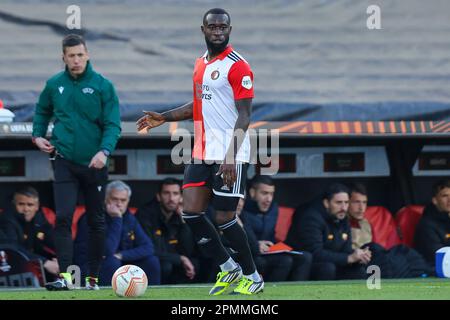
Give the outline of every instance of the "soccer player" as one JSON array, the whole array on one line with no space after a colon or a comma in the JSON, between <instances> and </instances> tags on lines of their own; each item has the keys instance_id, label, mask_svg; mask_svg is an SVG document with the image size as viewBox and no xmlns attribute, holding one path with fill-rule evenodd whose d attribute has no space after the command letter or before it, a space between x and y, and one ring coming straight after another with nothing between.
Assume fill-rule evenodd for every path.
<instances>
[{"instance_id":1,"label":"soccer player","mask_svg":"<svg viewBox=\"0 0 450 320\"><path fill-rule=\"evenodd\" d=\"M215 285L210 291L210 295L219 295L225 292L232 283L239 281L237 287L233 290L232 294L255 294L263 290L264 283L254 264L245 233L236 220L236 210L239 199L244 197L246 171L250 157L250 143L247 131L250 121L253 93L253 75L248 62L228 44L231 31L230 16L224 9L214 8L204 14L201 29L204 35L207 48L206 53L196 60L193 75L193 101L182 106L163 113L147 111L137 122L138 130L155 128L166 122L194 119L194 144L192 160L185 168L183 187L183 217L191 229L198 242L208 254L215 257L220 268ZM217 231L204 215L210 199L216 212L216 222L231 245L238 253L239 265L232 259L220 241Z\"/></svg>"},{"instance_id":2,"label":"soccer player","mask_svg":"<svg viewBox=\"0 0 450 320\"><path fill-rule=\"evenodd\" d=\"M56 214L55 239L56 251L61 274L57 281L46 284L47 290L68 290L71 284L71 276L66 269L72 264L73 250L71 229L73 214L75 210L79 187L83 191L88 216L89 234L89 280L87 288L92 290L96 287L102 256L104 251L105 221L103 205L104 199L103 187L107 180L107 157L114 150L121 131L120 122L119 102L112 83L92 69L84 38L73 34L65 37L62 42L63 59L66 69L48 80L44 89L40 95L33 120L32 142L42 151L52 155L54 160L54 194ZM51 141L45 138L50 119L55 117Z\"/></svg>"}]
</instances>

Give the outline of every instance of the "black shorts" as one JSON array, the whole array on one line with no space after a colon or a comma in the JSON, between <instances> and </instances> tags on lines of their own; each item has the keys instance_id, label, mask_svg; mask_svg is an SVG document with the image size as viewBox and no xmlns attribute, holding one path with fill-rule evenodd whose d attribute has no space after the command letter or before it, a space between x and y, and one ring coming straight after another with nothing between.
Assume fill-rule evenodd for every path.
<instances>
[{"instance_id":1,"label":"black shorts","mask_svg":"<svg viewBox=\"0 0 450 320\"><path fill-rule=\"evenodd\" d=\"M221 164L207 164L203 163L199 164L186 164L184 173L183 189L194 187L205 186L212 189L213 194L212 201L212 205L215 210L228 211L232 211L236 210L239 199L245 197L245 190L247 175L248 163L236 163L236 181L230 189L223 182L221 175L216 175Z\"/></svg>"}]
</instances>

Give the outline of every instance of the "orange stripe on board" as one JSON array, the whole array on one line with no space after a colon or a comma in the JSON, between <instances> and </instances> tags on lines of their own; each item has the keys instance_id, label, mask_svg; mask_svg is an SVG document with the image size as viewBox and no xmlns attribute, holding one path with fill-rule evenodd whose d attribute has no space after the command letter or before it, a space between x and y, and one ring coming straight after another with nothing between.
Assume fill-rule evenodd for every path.
<instances>
[{"instance_id":1,"label":"orange stripe on board","mask_svg":"<svg viewBox=\"0 0 450 320\"><path fill-rule=\"evenodd\" d=\"M428 129L429 132L433 132L434 122L433 121L429 121L428 124L429 124L427 129Z\"/></svg>"},{"instance_id":2,"label":"orange stripe on board","mask_svg":"<svg viewBox=\"0 0 450 320\"><path fill-rule=\"evenodd\" d=\"M374 127L372 122L367 122L367 129L368 133L369 133L373 134L374 132Z\"/></svg>"},{"instance_id":3,"label":"orange stripe on board","mask_svg":"<svg viewBox=\"0 0 450 320\"><path fill-rule=\"evenodd\" d=\"M301 133L311 133L312 123L310 122L311 123L306 123L301 127L300 127L298 132Z\"/></svg>"},{"instance_id":4,"label":"orange stripe on board","mask_svg":"<svg viewBox=\"0 0 450 320\"><path fill-rule=\"evenodd\" d=\"M421 123L420 121L420 125L421 127L422 133L425 133L426 131L425 123L422 121Z\"/></svg>"},{"instance_id":5,"label":"orange stripe on board","mask_svg":"<svg viewBox=\"0 0 450 320\"><path fill-rule=\"evenodd\" d=\"M411 128L412 133L416 133L416 129L415 122L412 121L410 122Z\"/></svg>"},{"instance_id":6,"label":"orange stripe on board","mask_svg":"<svg viewBox=\"0 0 450 320\"><path fill-rule=\"evenodd\" d=\"M175 131L176 131L178 127L178 123L176 122L170 122L169 131L170 135L171 134Z\"/></svg>"},{"instance_id":7,"label":"orange stripe on board","mask_svg":"<svg viewBox=\"0 0 450 320\"><path fill-rule=\"evenodd\" d=\"M395 123L392 121L389 122L391 133L396 133Z\"/></svg>"},{"instance_id":8,"label":"orange stripe on board","mask_svg":"<svg viewBox=\"0 0 450 320\"><path fill-rule=\"evenodd\" d=\"M357 121L359 122L356 122L354 123L355 127L355 133L360 134L362 133L362 129L361 122Z\"/></svg>"},{"instance_id":9,"label":"orange stripe on board","mask_svg":"<svg viewBox=\"0 0 450 320\"><path fill-rule=\"evenodd\" d=\"M381 133L385 133L386 131L385 127L384 122L379 122L379 128Z\"/></svg>"},{"instance_id":10,"label":"orange stripe on board","mask_svg":"<svg viewBox=\"0 0 450 320\"><path fill-rule=\"evenodd\" d=\"M293 128L297 127L303 124L303 122L293 122L295 123L291 123L287 125L283 126L278 129L280 133L281 132L285 132L288 131Z\"/></svg>"},{"instance_id":11,"label":"orange stripe on board","mask_svg":"<svg viewBox=\"0 0 450 320\"><path fill-rule=\"evenodd\" d=\"M441 133L448 132L450 128L450 123L445 123L447 124L444 124L438 128L434 128L434 130L433 131L437 133Z\"/></svg>"},{"instance_id":12,"label":"orange stripe on board","mask_svg":"<svg viewBox=\"0 0 450 320\"><path fill-rule=\"evenodd\" d=\"M249 125L249 128L256 128L264 125L268 123L267 121L260 121L253 123Z\"/></svg>"},{"instance_id":13,"label":"orange stripe on board","mask_svg":"<svg viewBox=\"0 0 450 320\"><path fill-rule=\"evenodd\" d=\"M312 132L315 133L321 133L322 131L322 127L320 122L313 122L312 125Z\"/></svg>"},{"instance_id":14,"label":"orange stripe on board","mask_svg":"<svg viewBox=\"0 0 450 320\"><path fill-rule=\"evenodd\" d=\"M443 121L441 121L434 125L432 129L433 129L433 132L439 132L443 129L449 124Z\"/></svg>"},{"instance_id":15,"label":"orange stripe on board","mask_svg":"<svg viewBox=\"0 0 450 320\"><path fill-rule=\"evenodd\" d=\"M400 122L401 132L403 133L407 133L407 131L406 126L404 121L402 121Z\"/></svg>"},{"instance_id":16,"label":"orange stripe on board","mask_svg":"<svg viewBox=\"0 0 450 320\"><path fill-rule=\"evenodd\" d=\"M342 122L341 124L342 132L346 134L350 133L350 130L348 122Z\"/></svg>"},{"instance_id":17,"label":"orange stripe on board","mask_svg":"<svg viewBox=\"0 0 450 320\"><path fill-rule=\"evenodd\" d=\"M336 133L336 123L334 122L327 122L328 126L328 133Z\"/></svg>"}]
</instances>

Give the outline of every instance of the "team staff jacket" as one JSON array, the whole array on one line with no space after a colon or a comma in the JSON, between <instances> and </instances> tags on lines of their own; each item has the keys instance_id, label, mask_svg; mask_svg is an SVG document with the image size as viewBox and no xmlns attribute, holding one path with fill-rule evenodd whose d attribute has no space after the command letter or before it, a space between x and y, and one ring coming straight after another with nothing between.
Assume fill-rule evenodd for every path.
<instances>
[{"instance_id":1,"label":"team staff jacket","mask_svg":"<svg viewBox=\"0 0 450 320\"><path fill-rule=\"evenodd\" d=\"M6 223L7 229L6 231L8 243L16 245L20 248L24 249L29 253L43 259L51 259L56 257L54 241L54 233L53 228L47 220L41 210L38 211L30 222L27 222L22 214L18 213L12 209L2 214Z\"/></svg>"},{"instance_id":2,"label":"team staff jacket","mask_svg":"<svg viewBox=\"0 0 450 320\"><path fill-rule=\"evenodd\" d=\"M353 252L352 248L351 229L347 218L340 220L336 219L333 215L329 214L321 202L316 201L313 205L300 215L299 219L298 228L296 231L297 237L295 250L304 250L312 253L314 262L330 262L340 266L347 266L347 257Z\"/></svg>"},{"instance_id":3,"label":"team staff jacket","mask_svg":"<svg viewBox=\"0 0 450 320\"><path fill-rule=\"evenodd\" d=\"M275 243L275 228L278 216L278 205L273 201L267 212L261 212L256 202L249 198L245 203L243 211L241 215L244 224L249 226L247 227L252 230L258 240L267 240Z\"/></svg>"},{"instance_id":4,"label":"team staff jacket","mask_svg":"<svg viewBox=\"0 0 450 320\"><path fill-rule=\"evenodd\" d=\"M175 265L181 265L180 255L184 255L191 258L195 253L195 241L191 231L188 225L182 221L182 218L175 212L167 222L161 210L160 203L155 199L141 207L136 213L136 217L147 235L151 237L155 247L155 254L160 258L161 262L165 260L170 262Z\"/></svg>"},{"instance_id":5,"label":"team staff jacket","mask_svg":"<svg viewBox=\"0 0 450 320\"><path fill-rule=\"evenodd\" d=\"M154 250L152 241L144 232L136 218L127 210L122 217L112 217L106 214L106 227L105 250L105 256L108 257L120 252L123 261L132 261L139 260L154 254ZM88 229L86 215L85 213L79 222L77 236L75 243L76 248L75 252L79 256L77 260L83 263L87 256Z\"/></svg>"},{"instance_id":6,"label":"team staff jacket","mask_svg":"<svg viewBox=\"0 0 450 320\"><path fill-rule=\"evenodd\" d=\"M113 84L101 75L94 71L88 60L85 72L77 79L73 78L67 69L57 74L48 80L39 98L33 119L33 137L45 137L50 120L54 117L54 127L52 133L51 142L59 153L65 158L80 165L88 165L95 154L101 150L113 151L121 132L119 102Z\"/></svg>"},{"instance_id":7,"label":"team staff jacket","mask_svg":"<svg viewBox=\"0 0 450 320\"><path fill-rule=\"evenodd\" d=\"M414 241L416 250L423 255L427 262L434 266L435 264L435 252L439 249L446 246L450 246L450 217L448 213L439 211L434 204L431 203L425 207L423 215L416 228Z\"/></svg>"}]
</instances>

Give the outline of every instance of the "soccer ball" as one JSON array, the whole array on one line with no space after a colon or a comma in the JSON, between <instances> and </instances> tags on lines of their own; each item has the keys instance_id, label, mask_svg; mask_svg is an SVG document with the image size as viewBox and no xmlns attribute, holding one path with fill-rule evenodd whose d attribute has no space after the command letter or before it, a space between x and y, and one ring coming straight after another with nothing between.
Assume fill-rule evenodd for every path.
<instances>
[{"instance_id":1,"label":"soccer ball","mask_svg":"<svg viewBox=\"0 0 450 320\"><path fill-rule=\"evenodd\" d=\"M148 281L147 277L145 273L140 267L133 265L124 265L116 270L112 278L112 286L113 290L118 296L127 297L135 297L140 296L144 294L146 290L148 285Z\"/></svg>"}]
</instances>

